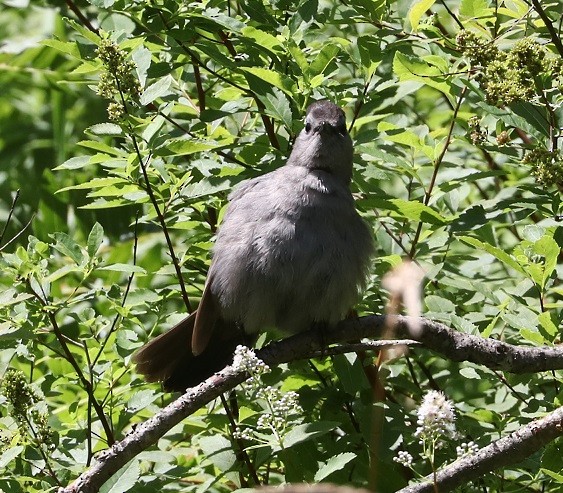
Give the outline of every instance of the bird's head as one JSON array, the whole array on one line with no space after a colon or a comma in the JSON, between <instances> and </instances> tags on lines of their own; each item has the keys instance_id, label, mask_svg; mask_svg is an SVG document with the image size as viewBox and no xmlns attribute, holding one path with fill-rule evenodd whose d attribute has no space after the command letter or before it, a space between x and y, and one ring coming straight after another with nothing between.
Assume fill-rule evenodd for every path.
<instances>
[{"instance_id":1,"label":"bird's head","mask_svg":"<svg viewBox=\"0 0 563 493\"><path fill-rule=\"evenodd\" d=\"M340 107L327 100L323 100L312 103L307 110L305 120L305 126L296 139L288 164L300 166L315 170L323 170L348 183L350 182L352 174L353 147L351 138L347 131L345 114Z\"/></svg>"}]
</instances>

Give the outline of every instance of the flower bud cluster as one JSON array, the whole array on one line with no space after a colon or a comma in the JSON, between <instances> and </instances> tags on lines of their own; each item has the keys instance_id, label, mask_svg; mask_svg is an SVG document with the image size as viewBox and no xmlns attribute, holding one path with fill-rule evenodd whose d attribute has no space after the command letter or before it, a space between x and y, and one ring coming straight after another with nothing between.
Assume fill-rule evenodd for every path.
<instances>
[{"instance_id":1,"label":"flower bud cluster","mask_svg":"<svg viewBox=\"0 0 563 493\"><path fill-rule=\"evenodd\" d=\"M479 449L478 445L471 441L469 442L464 442L460 445L456 447L456 451L458 459L473 455L477 453Z\"/></svg>"},{"instance_id":2,"label":"flower bud cluster","mask_svg":"<svg viewBox=\"0 0 563 493\"><path fill-rule=\"evenodd\" d=\"M17 424L20 432L20 436L30 438L34 445L39 446L43 445L51 449L54 445L54 434L48 423L48 415L38 408L42 401L37 393L26 380L24 373L18 370L8 369L3 377L1 388L2 393L9 405L11 415Z\"/></svg>"},{"instance_id":3,"label":"flower bud cluster","mask_svg":"<svg viewBox=\"0 0 563 493\"><path fill-rule=\"evenodd\" d=\"M558 150L550 151L540 147L536 147L525 154L522 160L523 164L527 164L532 166L532 173L538 182L546 186L554 185L559 186L563 185L563 159Z\"/></svg>"},{"instance_id":4,"label":"flower bud cluster","mask_svg":"<svg viewBox=\"0 0 563 493\"><path fill-rule=\"evenodd\" d=\"M555 57L542 45L530 37L523 38L515 43L509 51L502 51L490 41L485 40L473 33L465 30L459 32L456 38L457 45L464 55L468 57L472 64L478 71L477 79L486 93L486 99L489 104L501 107L519 101L534 101L539 95L541 90L537 83L541 77L546 76L561 83L561 62Z\"/></svg>"},{"instance_id":5,"label":"flower bud cluster","mask_svg":"<svg viewBox=\"0 0 563 493\"><path fill-rule=\"evenodd\" d=\"M108 116L113 121L117 121L123 118L125 111L123 104L123 99L131 99L136 100L139 96L142 90L139 82L137 78L134 74L135 70L135 65L133 61L127 59L127 54L116 43L109 39L102 39L97 51L98 56L102 62L105 70L101 73L97 88L97 93L107 99L112 99L116 98L118 102L112 103L108 108Z\"/></svg>"},{"instance_id":6,"label":"flower bud cluster","mask_svg":"<svg viewBox=\"0 0 563 493\"><path fill-rule=\"evenodd\" d=\"M413 458L411 454L409 452L403 451L399 451L396 457L393 458L393 461L398 463L406 467L411 467L413 462Z\"/></svg>"}]
</instances>

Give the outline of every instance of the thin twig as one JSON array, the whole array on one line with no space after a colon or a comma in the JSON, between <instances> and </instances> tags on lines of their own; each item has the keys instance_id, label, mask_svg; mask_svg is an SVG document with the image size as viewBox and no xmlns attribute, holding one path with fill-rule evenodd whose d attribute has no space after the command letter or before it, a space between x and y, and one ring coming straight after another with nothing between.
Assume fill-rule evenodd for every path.
<instances>
[{"instance_id":1,"label":"thin twig","mask_svg":"<svg viewBox=\"0 0 563 493\"><path fill-rule=\"evenodd\" d=\"M551 19L547 15L542 6L539 0L532 0L531 4L542 20L550 34L553 43L561 56L563 57L563 43L553 25ZM525 2L529 5L531 3Z\"/></svg>"},{"instance_id":2,"label":"thin twig","mask_svg":"<svg viewBox=\"0 0 563 493\"><path fill-rule=\"evenodd\" d=\"M51 324L56 337L64 353L66 359L72 366L77 376L89 397L105 432L108 444L111 445L116 441L110 425L106 418L103 409L94 396L94 389L92 383L86 378L74 356L67 344L65 336L62 334L54 313L51 309L47 309L49 304L47 299L45 299L36 292L28 280L28 288L38 302L44 307Z\"/></svg>"},{"instance_id":3,"label":"thin twig","mask_svg":"<svg viewBox=\"0 0 563 493\"><path fill-rule=\"evenodd\" d=\"M108 342L110 337L116 330L118 321L121 319L121 315L117 313L114 318L111 326L99 348L98 352L93 360L92 365L95 365L102 354ZM138 227L139 211L137 211L135 219L134 232L133 257L133 266L136 266L137 262L138 234ZM125 291L121 303L121 307L124 307L131 287L134 276L134 272L129 276Z\"/></svg>"},{"instance_id":4,"label":"thin twig","mask_svg":"<svg viewBox=\"0 0 563 493\"><path fill-rule=\"evenodd\" d=\"M430 183L425 193L425 196L423 202L427 207L430 201L440 167L452 141L453 132L455 125L457 116L465 95L468 86L465 86L462 91L455 106L445 143L440 154L434 163L434 168ZM420 236L422 229L423 222L419 221L417 229L412 244L409 255L410 259L414 259Z\"/></svg>"},{"instance_id":5,"label":"thin twig","mask_svg":"<svg viewBox=\"0 0 563 493\"><path fill-rule=\"evenodd\" d=\"M99 35L99 29L95 28L90 22L88 18L84 15L72 0L65 0L67 5L72 12L76 15L81 23L88 29L95 34Z\"/></svg>"},{"instance_id":6,"label":"thin twig","mask_svg":"<svg viewBox=\"0 0 563 493\"><path fill-rule=\"evenodd\" d=\"M12 201L8 216L1 233L0 236L0 246L1 246L5 233L8 227L15 209L15 207L19 198L20 194L20 189L17 189Z\"/></svg>"}]
</instances>

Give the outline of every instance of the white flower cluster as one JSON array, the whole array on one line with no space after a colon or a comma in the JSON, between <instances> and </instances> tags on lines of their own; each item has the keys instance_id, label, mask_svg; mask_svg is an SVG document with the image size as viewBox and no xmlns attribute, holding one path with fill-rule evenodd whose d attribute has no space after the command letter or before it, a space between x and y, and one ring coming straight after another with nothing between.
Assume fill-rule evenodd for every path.
<instances>
[{"instance_id":1,"label":"white flower cluster","mask_svg":"<svg viewBox=\"0 0 563 493\"><path fill-rule=\"evenodd\" d=\"M422 403L417 412L418 419L417 422L418 427L415 434L423 442L426 440L434 441L440 438L454 438L456 434L455 425L455 416L453 403L445 397L444 393L437 391L429 391L424 397Z\"/></svg>"},{"instance_id":2,"label":"white flower cluster","mask_svg":"<svg viewBox=\"0 0 563 493\"><path fill-rule=\"evenodd\" d=\"M406 467L411 467L413 461L413 457L412 456L409 452L403 451L399 451L396 457L392 458L394 459L392 460Z\"/></svg>"},{"instance_id":3,"label":"white flower cluster","mask_svg":"<svg viewBox=\"0 0 563 493\"><path fill-rule=\"evenodd\" d=\"M478 445L471 441L469 442L464 442L460 445L456 447L457 458L459 459L465 457L473 455L477 453L479 449Z\"/></svg>"},{"instance_id":4,"label":"white flower cluster","mask_svg":"<svg viewBox=\"0 0 563 493\"><path fill-rule=\"evenodd\" d=\"M247 428L240 428L233 432L233 438L237 439L238 440L254 440L254 436L251 430Z\"/></svg>"},{"instance_id":5,"label":"white flower cluster","mask_svg":"<svg viewBox=\"0 0 563 493\"><path fill-rule=\"evenodd\" d=\"M259 382L259 377L264 374L270 371L270 367L257 357L254 351L246 346L238 345L234 351L233 366L237 369L242 369L251 375L250 379L246 382L252 387L255 387Z\"/></svg>"},{"instance_id":6,"label":"white flower cluster","mask_svg":"<svg viewBox=\"0 0 563 493\"><path fill-rule=\"evenodd\" d=\"M254 351L244 346L237 346L234 356L233 367L249 372L250 376L245 385L247 389L254 392L257 400L265 401L262 408L268 410L261 414L256 423L256 430L269 430L281 441L287 425L292 422L289 417L302 414L303 410L298 401L298 393L291 391L284 393L273 387L264 385L260 378L264 374L270 371L269 367L255 355ZM258 440L251 428L239 429L234 434L234 438L248 440Z\"/></svg>"}]
</instances>

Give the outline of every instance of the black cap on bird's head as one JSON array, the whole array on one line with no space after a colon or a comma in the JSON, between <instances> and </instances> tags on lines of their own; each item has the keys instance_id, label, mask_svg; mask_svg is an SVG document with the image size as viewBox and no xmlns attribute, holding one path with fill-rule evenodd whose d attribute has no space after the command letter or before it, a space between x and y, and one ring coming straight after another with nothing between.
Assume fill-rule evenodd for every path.
<instances>
[{"instance_id":1,"label":"black cap on bird's head","mask_svg":"<svg viewBox=\"0 0 563 493\"><path fill-rule=\"evenodd\" d=\"M347 183L351 181L353 152L352 142L346 127L346 118L342 109L328 100L322 100L313 103L307 108L305 119L305 125L296 140L293 150L287 164L306 167L310 169L324 171L331 174Z\"/></svg>"},{"instance_id":2,"label":"black cap on bird's head","mask_svg":"<svg viewBox=\"0 0 563 493\"><path fill-rule=\"evenodd\" d=\"M322 100L311 104L306 111L305 124L305 128L306 132L312 131L315 132L330 130L335 131L343 135L347 134L346 123L346 118L342 109L330 101Z\"/></svg>"}]
</instances>

